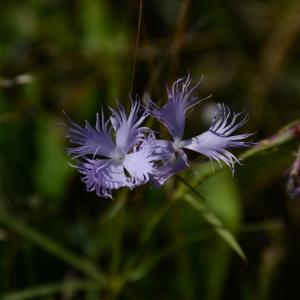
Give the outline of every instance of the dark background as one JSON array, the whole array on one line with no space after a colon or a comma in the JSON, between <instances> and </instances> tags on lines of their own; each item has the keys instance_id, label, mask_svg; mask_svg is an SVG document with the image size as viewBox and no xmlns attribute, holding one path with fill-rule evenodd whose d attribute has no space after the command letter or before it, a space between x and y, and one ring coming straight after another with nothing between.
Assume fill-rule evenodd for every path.
<instances>
[{"instance_id":1,"label":"dark background","mask_svg":"<svg viewBox=\"0 0 300 300\"><path fill-rule=\"evenodd\" d=\"M138 53L134 60L140 7L140 1L60 0L26 1L0 1L0 267L0 294L5 299L201 299L205 300L238 299L300 299L299 283L300 269L300 201L286 196L287 173L295 156L298 140L246 161L233 178L226 168L195 187L205 196L210 208L235 234L248 259L247 264L204 222L202 216L180 199L174 202L174 195L183 185L174 177L162 189L152 189L148 184L131 191L121 190L114 193L114 200L101 199L94 193L87 193L78 173L67 164L71 160L65 153L64 128L58 124L64 121L63 111L82 125L86 119L94 123L96 111L104 105L114 106L116 99L129 107L129 95L137 94L143 99L150 97L162 104L166 98L166 84L170 85L175 79L191 74L194 83L204 77L196 93L200 97L213 96L193 110L187 121L186 139L207 129L212 110L217 102L224 102L234 111L247 111L251 119L242 131L256 132L255 141L270 137L287 124L299 118L300 102L300 4L298 0L241 1L143 0ZM191 155L191 169L182 176L195 177L205 159ZM85 261L104 272L105 283L97 281L85 265ZM163 130L156 122L150 122L154 129ZM160 221L154 226L157 215Z\"/></svg>"}]
</instances>

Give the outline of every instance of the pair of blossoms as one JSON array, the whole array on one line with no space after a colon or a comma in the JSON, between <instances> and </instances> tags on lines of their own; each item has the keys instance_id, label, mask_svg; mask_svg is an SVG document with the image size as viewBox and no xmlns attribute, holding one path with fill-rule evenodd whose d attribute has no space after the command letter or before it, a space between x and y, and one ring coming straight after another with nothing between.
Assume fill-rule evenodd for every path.
<instances>
[{"instance_id":1,"label":"pair of blossoms","mask_svg":"<svg viewBox=\"0 0 300 300\"><path fill-rule=\"evenodd\" d=\"M186 149L200 153L219 163L224 162L234 171L234 165L239 160L227 149L239 147L246 147L251 144L244 140L253 134L245 134L233 135L233 133L247 121L247 115L240 119L241 114L231 113L228 107L223 104L218 104L216 113L208 130L201 134L189 139L184 139L185 121L188 111L201 101L197 97L191 96L198 84L191 88L191 80L189 76L186 80L180 79L173 84L171 89L167 88L168 102L160 109L153 101L149 100L147 109L141 108L139 101L132 101L129 116L123 106L119 104L117 109L111 109L111 116L109 120L105 120L103 112L96 115L96 123L94 128L88 121L83 128L69 119L67 127L67 132L66 136L74 146L66 151L76 160L75 166L82 175L82 180L85 184L88 191L96 191L98 196L112 198L112 190L127 187L131 189L150 181L154 186L162 186L168 178L189 167L186 153ZM149 115L153 117L164 124L171 136L172 140L157 139L154 132L149 128L141 126Z\"/></svg>"}]
</instances>

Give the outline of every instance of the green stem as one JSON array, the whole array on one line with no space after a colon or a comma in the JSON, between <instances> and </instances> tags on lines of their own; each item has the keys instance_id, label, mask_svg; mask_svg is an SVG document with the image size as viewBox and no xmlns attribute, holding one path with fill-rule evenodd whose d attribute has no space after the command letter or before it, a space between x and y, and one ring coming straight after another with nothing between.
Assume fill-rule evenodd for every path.
<instances>
[{"instance_id":1,"label":"green stem","mask_svg":"<svg viewBox=\"0 0 300 300\"><path fill-rule=\"evenodd\" d=\"M300 139L300 120L297 120L293 122L284 127L275 134L272 136L266 139L262 140L254 147L246 151L240 155L240 159L248 159L260 154L262 154L271 150L271 149L275 149L284 145L296 139Z\"/></svg>"},{"instance_id":2,"label":"green stem","mask_svg":"<svg viewBox=\"0 0 300 300\"><path fill-rule=\"evenodd\" d=\"M200 199L203 201L206 201L204 197L190 184L189 183L186 179L179 175L177 175L177 179L181 182Z\"/></svg>"},{"instance_id":3,"label":"green stem","mask_svg":"<svg viewBox=\"0 0 300 300\"><path fill-rule=\"evenodd\" d=\"M258 155L261 155L275 149L279 148L300 137L300 120L297 120L282 129L271 137L261 141L255 146L241 154L239 158L242 160L250 159ZM181 199L188 189L190 190L200 198L203 200L203 198L191 184L182 176L177 177L183 184L179 186L173 194L172 201L168 202L150 219L149 224L146 230L143 235L143 241L148 240L155 228L161 220L169 211L178 200ZM197 172L192 172L196 176L196 180L192 180L198 182L202 182L207 179L221 171L223 169L217 169L212 173L211 167L211 163L209 162L207 163L201 164L201 175L197 176ZM200 209L204 210L204 206ZM199 202L197 205L200 206Z\"/></svg>"},{"instance_id":4,"label":"green stem","mask_svg":"<svg viewBox=\"0 0 300 300\"><path fill-rule=\"evenodd\" d=\"M132 281L137 281L141 279L151 272L157 265L160 262L167 257L175 253L185 247L193 243L201 241L212 237L211 232L201 232L193 235L178 242L173 243L165 248L156 253L152 253L150 257L142 259L142 263L132 270L127 271L127 280Z\"/></svg>"},{"instance_id":5,"label":"green stem","mask_svg":"<svg viewBox=\"0 0 300 300\"><path fill-rule=\"evenodd\" d=\"M171 209L177 201L179 198L171 197L170 201L169 198L164 204L160 206L158 210L157 209L153 215L152 215L147 223L147 225L145 231L142 233L141 240L144 243L149 240L154 230L161 220ZM174 198L176 201L173 201Z\"/></svg>"},{"instance_id":6,"label":"green stem","mask_svg":"<svg viewBox=\"0 0 300 300\"><path fill-rule=\"evenodd\" d=\"M142 19L143 5L143 0L140 0L139 13L138 24L138 28L136 38L135 52L134 56L134 60L132 74L131 82L130 86L131 86L130 90L130 94L132 94L133 89L134 81L136 66L137 57L139 45L140 36L141 24Z\"/></svg>"},{"instance_id":7,"label":"green stem","mask_svg":"<svg viewBox=\"0 0 300 300\"><path fill-rule=\"evenodd\" d=\"M83 290L100 289L98 282L88 281L77 281L71 280L73 281L62 282L42 285L10 293L2 296L1 300L21 300L30 299L38 297L44 297L49 296L54 294L63 293L68 293L66 294L74 293L78 291Z\"/></svg>"},{"instance_id":8,"label":"green stem","mask_svg":"<svg viewBox=\"0 0 300 300\"><path fill-rule=\"evenodd\" d=\"M81 258L75 254L66 249L60 245L55 241L46 236L24 223L20 221L14 216L8 213L1 209L0 212L0 223L11 229L22 236L22 237L35 244L46 251L51 254L72 266L94 280L101 284L106 284L106 280L105 275L96 268L93 264L88 261Z\"/></svg>"},{"instance_id":9,"label":"green stem","mask_svg":"<svg viewBox=\"0 0 300 300\"><path fill-rule=\"evenodd\" d=\"M163 249L159 250L159 252L151 253L151 256L148 258L141 259L142 262L136 267L127 272L127 279L130 281L135 281L139 280L144 277L148 274L164 259L172 255L183 248L188 246L194 243L209 239L214 237L214 233L211 232L211 230L201 230L201 232L197 232L185 238L180 241L175 242ZM283 225L280 221L272 220L268 221L240 225L240 227L236 231L242 234L250 233L254 233L262 231L270 231L281 230ZM222 224L218 229L223 229Z\"/></svg>"},{"instance_id":10,"label":"green stem","mask_svg":"<svg viewBox=\"0 0 300 300\"><path fill-rule=\"evenodd\" d=\"M243 161L253 158L257 156L266 154L270 152L286 145L287 144L300 138L300 120L296 120L283 128L276 133L272 136L257 143L255 146L244 152L238 158ZM201 163L201 169L197 170L197 166L195 166L193 173L194 177L191 184L189 183L190 187L197 183L198 184L206 180L220 172L226 169L216 168L212 173L211 162ZM176 192L176 197L182 197L188 188L184 186L179 186Z\"/></svg>"},{"instance_id":11,"label":"green stem","mask_svg":"<svg viewBox=\"0 0 300 300\"><path fill-rule=\"evenodd\" d=\"M114 277L118 272L118 270L120 266L122 253L122 241L124 228L125 224L126 214L126 205L128 197L128 190L126 189L121 193L119 199L116 201L124 204L121 205L122 209L121 209L118 214L111 223L112 226L113 224L112 243L112 250L111 248L112 256L110 270L111 273Z\"/></svg>"}]
</instances>

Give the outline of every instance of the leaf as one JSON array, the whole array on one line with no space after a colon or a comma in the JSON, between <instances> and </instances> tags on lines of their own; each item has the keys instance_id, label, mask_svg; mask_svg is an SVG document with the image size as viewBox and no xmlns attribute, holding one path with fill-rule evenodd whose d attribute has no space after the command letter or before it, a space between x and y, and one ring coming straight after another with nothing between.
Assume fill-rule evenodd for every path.
<instances>
[{"instance_id":1,"label":"leaf","mask_svg":"<svg viewBox=\"0 0 300 300\"><path fill-rule=\"evenodd\" d=\"M37 159L34 168L34 179L37 190L43 195L56 199L62 199L66 191L65 188L72 173L73 169L67 164L68 158L64 151L64 142L63 137L60 131L61 129L58 124L58 120L45 116L38 120L36 129L37 147Z\"/></svg>"},{"instance_id":2,"label":"leaf","mask_svg":"<svg viewBox=\"0 0 300 300\"><path fill-rule=\"evenodd\" d=\"M222 228L216 228L216 231L219 236L223 238L232 249L246 262L248 261L244 252L240 246L236 239L230 231L226 229Z\"/></svg>"},{"instance_id":3,"label":"leaf","mask_svg":"<svg viewBox=\"0 0 300 300\"><path fill-rule=\"evenodd\" d=\"M212 227L219 236L238 254L245 262L247 261L246 257L242 249L233 235L224 225L222 221L212 212L207 209L205 202L203 202L203 200L196 199L190 194L185 194L183 197L186 202L197 211L206 222L208 224L212 226Z\"/></svg>"}]
</instances>

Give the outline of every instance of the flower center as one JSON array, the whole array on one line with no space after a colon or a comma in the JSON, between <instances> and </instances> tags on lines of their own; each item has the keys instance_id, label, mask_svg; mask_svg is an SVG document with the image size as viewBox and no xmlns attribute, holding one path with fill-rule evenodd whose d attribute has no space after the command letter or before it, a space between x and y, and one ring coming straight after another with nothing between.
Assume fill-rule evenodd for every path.
<instances>
[{"instance_id":1,"label":"flower center","mask_svg":"<svg viewBox=\"0 0 300 300\"><path fill-rule=\"evenodd\" d=\"M179 151L179 150L185 146L186 146L187 143L186 142L179 139L175 139L173 143L172 142L172 146L175 152Z\"/></svg>"},{"instance_id":2,"label":"flower center","mask_svg":"<svg viewBox=\"0 0 300 300\"><path fill-rule=\"evenodd\" d=\"M125 153L124 155L121 151L118 150L116 150L112 153L111 157L113 160L117 162L122 163L125 157Z\"/></svg>"}]
</instances>

